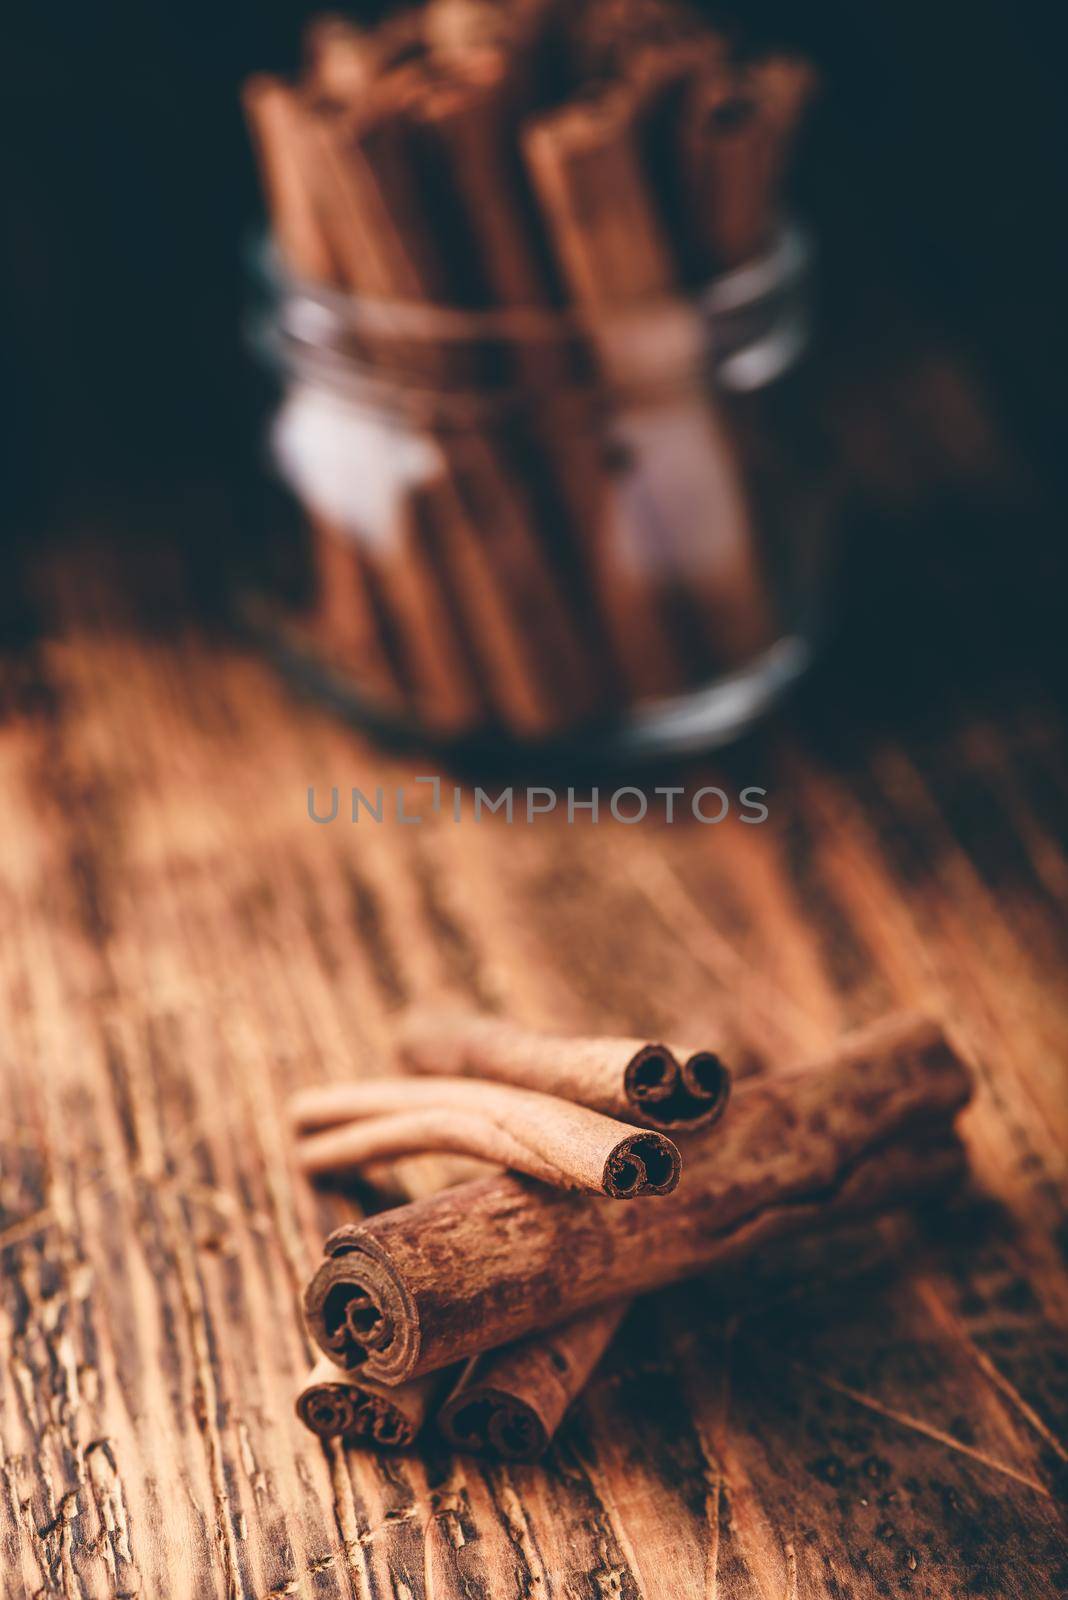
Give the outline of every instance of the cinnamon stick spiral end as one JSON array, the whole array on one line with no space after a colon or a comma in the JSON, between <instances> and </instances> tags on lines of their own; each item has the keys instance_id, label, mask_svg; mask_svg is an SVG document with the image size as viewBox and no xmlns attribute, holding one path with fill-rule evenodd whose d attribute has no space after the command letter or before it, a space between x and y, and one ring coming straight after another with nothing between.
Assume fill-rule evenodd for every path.
<instances>
[{"instance_id":1,"label":"cinnamon stick spiral end","mask_svg":"<svg viewBox=\"0 0 1068 1600\"><path fill-rule=\"evenodd\" d=\"M535 1408L516 1395L487 1387L460 1390L446 1401L438 1416L438 1427L444 1439L459 1452L490 1455L506 1461L527 1462L536 1460L546 1449L550 1438Z\"/></svg>"},{"instance_id":2,"label":"cinnamon stick spiral end","mask_svg":"<svg viewBox=\"0 0 1068 1600\"><path fill-rule=\"evenodd\" d=\"M337 1229L325 1242L325 1258L305 1291L304 1310L307 1328L321 1350L345 1370L363 1369L377 1381L395 1385L409 1376L417 1360L420 1340L418 1316L412 1301L384 1253L358 1229L350 1225Z\"/></svg>"},{"instance_id":3,"label":"cinnamon stick spiral end","mask_svg":"<svg viewBox=\"0 0 1068 1600\"><path fill-rule=\"evenodd\" d=\"M685 1119L688 1127L708 1126L722 1115L729 1100L732 1078L730 1070L718 1055L710 1051L694 1051L681 1065L681 1081L693 1100L693 1111Z\"/></svg>"},{"instance_id":4,"label":"cinnamon stick spiral end","mask_svg":"<svg viewBox=\"0 0 1068 1600\"><path fill-rule=\"evenodd\" d=\"M664 1045L650 1044L638 1051L627 1064L624 1075L624 1091L629 1105L642 1122L657 1129L691 1131L708 1126L722 1115L730 1094L731 1073L717 1054L707 1050L694 1051L681 1064L673 1052Z\"/></svg>"},{"instance_id":5,"label":"cinnamon stick spiral end","mask_svg":"<svg viewBox=\"0 0 1068 1600\"><path fill-rule=\"evenodd\" d=\"M681 1174L681 1155L675 1144L661 1133L649 1131L637 1133L622 1140L613 1148L605 1164L603 1176L603 1190L610 1198L630 1199L646 1195L667 1195L676 1188Z\"/></svg>"},{"instance_id":6,"label":"cinnamon stick spiral end","mask_svg":"<svg viewBox=\"0 0 1068 1600\"><path fill-rule=\"evenodd\" d=\"M355 1391L335 1383L325 1382L311 1385L302 1391L296 1402L296 1414L308 1429L324 1440L353 1434L357 1429L357 1409Z\"/></svg>"},{"instance_id":7,"label":"cinnamon stick spiral end","mask_svg":"<svg viewBox=\"0 0 1068 1600\"><path fill-rule=\"evenodd\" d=\"M340 1438L346 1440L369 1439L380 1446L403 1447L413 1442L419 1420L408 1415L387 1396L353 1384L325 1381L309 1384L299 1395L296 1405L297 1416L310 1430L322 1439Z\"/></svg>"}]
</instances>

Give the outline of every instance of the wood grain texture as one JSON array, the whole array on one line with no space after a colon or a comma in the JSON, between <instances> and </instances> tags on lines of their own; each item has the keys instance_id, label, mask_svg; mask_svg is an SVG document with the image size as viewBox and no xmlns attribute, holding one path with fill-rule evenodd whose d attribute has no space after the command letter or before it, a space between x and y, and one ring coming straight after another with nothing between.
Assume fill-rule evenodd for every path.
<instances>
[{"instance_id":1,"label":"wood grain texture","mask_svg":"<svg viewBox=\"0 0 1068 1600\"><path fill-rule=\"evenodd\" d=\"M0 730L0 1354L0 1539L4 1596L187 1596L618 1600L788 1600L880 1596L1053 1600L1068 1589L1068 1547L1057 1501L1068 1475L1066 965L1068 739L1039 686L1012 683L995 702L959 696L910 718L907 738L886 734L877 715L806 711L714 768L676 781L766 784L771 817L763 826L505 824L502 816L456 825L412 779L424 769L386 756L283 689L260 659L194 625L124 605L123 566L96 548L36 563L37 640L5 655ZM292 1411L312 1357L298 1302L324 1233L354 1210L303 1185L288 1160L282 1107L298 1086L383 1070L394 1020L412 1000L473 1003L537 1025L736 1042L740 1058L797 1062L893 1005L942 1011L970 1048L981 1090L965 1121L976 1192L927 1221L905 1271L738 1319L709 1288L674 1289L638 1306L541 1466L493 1467L451 1457L432 1442L401 1458L320 1446ZM345 822L344 792L403 782L419 824ZM340 820L317 827L305 810L308 785L342 788Z\"/></svg>"}]
</instances>

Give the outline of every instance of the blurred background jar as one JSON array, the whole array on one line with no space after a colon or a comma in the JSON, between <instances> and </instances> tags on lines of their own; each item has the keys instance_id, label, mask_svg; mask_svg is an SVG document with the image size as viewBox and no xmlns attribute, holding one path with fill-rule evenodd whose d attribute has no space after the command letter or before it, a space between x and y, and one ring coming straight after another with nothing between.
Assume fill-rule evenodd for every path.
<instances>
[{"instance_id":1,"label":"blurred background jar","mask_svg":"<svg viewBox=\"0 0 1068 1600\"><path fill-rule=\"evenodd\" d=\"M818 621L828 531L827 452L815 435L820 399L805 392L808 252L800 232L782 224L784 177L816 76L803 58L785 53L744 54L699 11L671 0L605 0L572 10L549 4L441 0L366 28L325 17L306 30L304 70L294 83L261 75L245 84L244 106L263 175L275 246L272 299L260 336L279 363L284 395L271 432L273 459L303 507L310 537L314 595L286 632L289 655L383 725L445 742L610 748L631 754L707 747L737 734L795 680L810 658Z\"/></svg>"},{"instance_id":2,"label":"blurred background jar","mask_svg":"<svg viewBox=\"0 0 1068 1600\"><path fill-rule=\"evenodd\" d=\"M1059 658L1065 581L1063 407L1065 250L1057 185L1068 103L1060 91L1051 8L976 0L963 34L957 17L908 0L897 5L701 7L754 51L800 51L821 75L791 179L791 204L819 239L819 332L797 378L812 390L811 360L837 364L850 403L815 416L835 428L835 459L850 457L854 474L821 668L808 692L829 710L844 697L870 719L879 705L890 720L960 676L964 657L977 673L1045 646ZM248 73L266 70L303 83L308 53L301 36L314 0L267 0L253 8L107 0L91 12L23 9L12 15L1 156L13 238L1 261L0 349L16 404L0 445L6 493L0 506L0 639L34 628L17 573L69 538L120 549L123 582L138 572L153 597L153 626L176 625L180 615L227 616L230 569L255 565L286 510L266 507L260 376L242 343L249 231L262 229L263 183L238 106ZM366 32L396 7L362 0L357 13ZM694 263L690 294L723 270ZM577 18L605 8L595 0L556 8ZM990 117L989 82L997 80L1003 116Z\"/></svg>"},{"instance_id":3,"label":"blurred background jar","mask_svg":"<svg viewBox=\"0 0 1068 1600\"><path fill-rule=\"evenodd\" d=\"M448 745L584 745L628 755L705 748L734 736L781 696L807 666L820 630L836 476L808 352L810 249L798 228L784 227L762 253L691 295L647 301L624 313L578 315L573 309L474 312L356 298L287 274L269 253L256 337L280 377L280 395L270 428L271 457L303 511L305 567L296 605L270 615L272 635L292 669L384 730Z\"/></svg>"}]
</instances>

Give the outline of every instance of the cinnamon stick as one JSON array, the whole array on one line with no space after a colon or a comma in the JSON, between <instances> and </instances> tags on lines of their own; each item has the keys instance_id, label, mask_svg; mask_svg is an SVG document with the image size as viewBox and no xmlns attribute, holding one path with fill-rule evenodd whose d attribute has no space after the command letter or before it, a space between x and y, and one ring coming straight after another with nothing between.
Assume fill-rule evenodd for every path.
<instances>
[{"instance_id":1,"label":"cinnamon stick","mask_svg":"<svg viewBox=\"0 0 1068 1600\"><path fill-rule=\"evenodd\" d=\"M492 0L430 0L424 9L424 30L429 48L440 56L454 55L467 56L470 52L506 41L513 28L513 9L496 3Z\"/></svg>"},{"instance_id":2,"label":"cinnamon stick","mask_svg":"<svg viewBox=\"0 0 1068 1600\"><path fill-rule=\"evenodd\" d=\"M568 293L578 305L592 310L640 300L659 292L670 267L659 234L649 225L644 193L625 129L606 104L572 106L528 123L521 138L524 159ZM664 562L652 542L656 535L631 514L607 453L602 459L564 458L560 464L562 488L579 522L588 528L594 580L616 663L632 696L657 696L676 692L685 684L685 667L656 593ZM596 419L581 416L572 435L577 448L585 428L593 441Z\"/></svg>"},{"instance_id":3,"label":"cinnamon stick","mask_svg":"<svg viewBox=\"0 0 1068 1600\"><path fill-rule=\"evenodd\" d=\"M344 16L329 13L313 18L304 30L304 51L306 62L305 84L312 99L318 103L353 109L373 87L377 79L391 68L424 54L430 43L419 12L413 10L395 14L379 23L374 29L365 29Z\"/></svg>"},{"instance_id":4,"label":"cinnamon stick","mask_svg":"<svg viewBox=\"0 0 1068 1600\"><path fill-rule=\"evenodd\" d=\"M716 1053L708 1049L685 1051L629 1038L559 1036L528 1029L492 1017L463 1011L414 1008L403 1018L395 1044L400 1062L411 1072L487 1079L551 1094L606 1114L669 1132L689 1132L710 1125L724 1112L730 1094L731 1072Z\"/></svg>"},{"instance_id":5,"label":"cinnamon stick","mask_svg":"<svg viewBox=\"0 0 1068 1600\"><path fill-rule=\"evenodd\" d=\"M488 434L471 434L453 441L450 458L454 515L444 527L456 577L455 600L467 616L472 647L483 660L485 685L507 727L528 737L544 737L587 719L598 700L598 667L582 634L580 622L548 560L548 545L533 522L523 487L507 469L499 443Z\"/></svg>"},{"instance_id":6,"label":"cinnamon stick","mask_svg":"<svg viewBox=\"0 0 1068 1600\"><path fill-rule=\"evenodd\" d=\"M559 301L559 287L553 283L551 258L517 150L515 124L520 111L518 78L522 66L498 49L467 49L441 78L428 81L417 106L419 133L435 150L449 180L449 198L479 259L488 303L530 311ZM542 374L558 381L563 374L560 360L543 367ZM527 376L540 375L528 365Z\"/></svg>"},{"instance_id":7,"label":"cinnamon stick","mask_svg":"<svg viewBox=\"0 0 1068 1600\"><path fill-rule=\"evenodd\" d=\"M340 108L351 107L368 89L373 81L377 65L374 38L343 16L325 15L312 19L304 32L304 51L307 65L306 80L309 93L315 102Z\"/></svg>"},{"instance_id":8,"label":"cinnamon stick","mask_svg":"<svg viewBox=\"0 0 1068 1600\"><path fill-rule=\"evenodd\" d=\"M679 221L703 277L744 263L764 249L778 217L778 191L797 123L814 87L814 74L806 62L785 57L773 57L752 65L745 73L709 74L696 81L682 119L678 153L682 198Z\"/></svg>"},{"instance_id":9,"label":"cinnamon stick","mask_svg":"<svg viewBox=\"0 0 1068 1600\"><path fill-rule=\"evenodd\" d=\"M313 1338L340 1364L394 1384L532 1333L607 1301L649 1290L746 1256L771 1239L829 1225L909 1200L959 1176L964 1160L951 1123L971 1093L970 1073L939 1027L925 1018L895 1017L844 1041L820 1064L741 1087L715 1139L688 1162L687 1183L655 1205L607 1207L599 1199L569 1195L516 1175L483 1180L358 1225L340 1228L326 1241L324 1261L305 1292L305 1315Z\"/></svg>"},{"instance_id":10,"label":"cinnamon stick","mask_svg":"<svg viewBox=\"0 0 1068 1600\"><path fill-rule=\"evenodd\" d=\"M443 554L439 540L443 501L448 501L448 484L440 477L410 485L401 499L392 537L378 553L378 564L385 601L394 622L411 689L414 714L432 732L451 737L471 733L486 722L487 704L477 682L472 661L449 603L442 575Z\"/></svg>"},{"instance_id":11,"label":"cinnamon stick","mask_svg":"<svg viewBox=\"0 0 1068 1600\"><path fill-rule=\"evenodd\" d=\"M589 712L590 695L581 691L595 671L546 563L543 544L515 502L515 493L488 440L467 427L460 432L435 436L443 476L420 493L416 517L442 550L441 602L458 599L472 659L481 663L483 685L505 727L521 737L539 739ZM410 129L397 96L413 92L412 76L398 74L390 95L383 84L373 101L351 117L313 111L307 129L317 155L317 183L323 217L345 286L375 302L374 328L362 334L367 356L388 383L409 382L432 387L471 379L471 352L463 340L457 349L433 334L431 323L421 333L411 314L450 300L456 281L423 216L411 148ZM410 602L436 607L436 597L424 583L425 573L396 572L383 587L401 618ZM412 631L401 629L401 647L434 671L439 692L442 678L428 655L439 646L421 637L418 622ZM464 731L471 697L464 694L464 707L446 706L443 732ZM535 637L524 623L524 613L533 607L541 630ZM560 675L555 685L546 681L546 671ZM563 691L563 674L569 670L569 694Z\"/></svg>"},{"instance_id":12,"label":"cinnamon stick","mask_svg":"<svg viewBox=\"0 0 1068 1600\"><path fill-rule=\"evenodd\" d=\"M379 1078L300 1091L289 1104L294 1128L309 1135L298 1142L297 1159L304 1172L318 1176L349 1170L396 1155L435 1150L479 1156L565 1189L578 1189L619 1199L667 1195L677 1186L682 1163L677 1147L663 1133L643 1131L551 1095L494 1083L478 1083L462 1078Z\"/></svg>"},{"instance_id":13,"label":"cinnamon stick","mask_svg":"<svg viewBox=\"0 0 1068 1600\"><path fill-rule=\"evenodd\" d=\"M449 302L449 288L434 243L418 225L418 206L406 160L406 122L397 103L379 86L377 94L343 116L319 106L310 111L308 122L309 137L313 142L323 183L329 187L328 219L336 230L336 249L343 263L346 288L381 301L387 310L390 304Z\"/></svg>"},{"instance_id":14,"label":"cinnamon stick","mask_svg":"<svg viewBox=\"0 0 1068 1600\"><path fill-rule=\"evenodd\" d=\"M605 0L574 13L562 0L441 0L365 30L338 18L322 18L307 31L307 71L299 93L266 76L251 80L244 95L281 253L295 275L338 285L360 298L345 334L382 387L411 407L441 453L443 482L429 492L441 572L414 564L370 562L368 580L393 659L401 668L419 718L448 737L480 726L483 710L520 739L545 739L612 709L616 678L636 700L682 692L700 672L748 662L776 636L730 438L704 387L705 328L678 296L701 272L731 264L766 240L785 157L810 81L806 67L781 57L731 69L723 41L692 6L667 0ZM468 414L441 416L441 400L486 400L486 384L514 368L516 394L551 387L556 404L488 423ZM613 390L607 429L598 396L575 387L578 321L558 314L562 299L577 305ZM510 314L478 340L455 316L456 306ZM480 681L453 694L446 681L461 658ZM440 650L432 637L446 610L453 618ZM663 389L644 404L639 391L649 381Z\"/></svg>"},{"instance_id":15,"label":"cinnamon stick","mask_svg":"<svg viewBox=\"0 0 1068 1600\"><path fill-rule=\"evenodd\" d=\"M667 619L635 601L635 573L643 570L644 583L683 597L692 594L708 623L708 641L721 665L742 662L773 641L774 629L756 558L753 528L725 424L704 386L705 336L699 317L681 298L678 264L656 207L641 153L643 97L622 86L593 102L566 107L528 125L523 148L571 294L588 315L592 337L608 380L622 392L612 434L625 467L612 482L612 517L601 580L610 596L618 591L617 632L642 627L640 647L629 653L635 664L634 693L666 694L684 686L688 673L667 630Z\"/></svg>"},{"instance_id":16,"label":"cinnamon stick","mask_svg":"<svg viewBox=\"0 0 1068 1600\"><path fill-rule=\"evenodd\" d=\"M507 1460L533 1461L545 1451L572 1403L579 1397L628 1310L631 1302L612 1302L564 1323L468 1361L437 1413L437 1428L455 1449ZM901 1214L821 1230L805 1238L776 1241L762 1249L758 1258L731 1265L705 1278L705 1293L723 1299L734 1314L764 1312L786 1301L826 1291L830 1286L886 1266L902 1255L911 1238Z\"/></svg>"},{"instance_id":17,"label":"cinnamon stick","mask_svg":"<svg viewBox=\"0 0 1068 1600\"><path fill-rule=\"evenodd\" d=\"M436 196L432 210L427 199L424 226L433 226L456 292L479 305L510 309L522 322L503 324L500 342L486 336L467 354L485 367L477 379L560 386L569 376L570 353L557 328L536 314L560 296L551 279L551 260L514 142L522 67L495 50L472 49L450 63L448 74L414 80L408 104L413 123L412 157L423 195ZM521 679L549 699L552 722L542 731L557 731L593 715L602 705L603 687L595 641L587 638L580 598L572 592L556 554L562 536L540 516L531 462L517 463L514 448L526 432L528 417L504 388L501 417L444 440L459 507L472 528L489 535L460 552L484 566L480 588L491 578L504 624L486 668L486 681ZM484 638L478 605L471 632L477 649L495 643ZM580 533L572 519L562 538ZM460 584L457 596L464 603L470 585Z\"/></svg>"},{"instance_id":18,"label":"cinnamon stick","mask_svg":"<svg viewBox=\"0 0 1068 1600\"><path fill-rule=\"evenodd\" d=\"M314 197L314 184L305 118L296 93L282 82L267 75L256 75L243 85L242 100L259 163L276 242L287 266L297 278L334 283L337 279L335 260L324 235Z\"/></svg>"},{"instance_id":19,"label":"cinnamon stick","mask_svg":"<svg viewBox=\"0 0 1068 1600\"><path fill-rule=\"evenodd\" d=\"M369 553L362 548L358 534L349 534L336 522L306 504L305 512L312 535L312 549L317 587L317 617L327 655L333 665L352 675L362 691L381 708L396 712L403 710L404 688L388 648L374 592L373 565Z\"/></svg>"},{"instance_id":20,"label":"cinnamon stick","mask_svg":"<svg viewBox=\"0 0 1068 1600\"><path fill-rule=\"evenodd\" d=\"M472 654L481 666L481 685L508 731L524 738L543 738L589 716L599 698L597 661L583 635L581 621L548 556L549 545L533 519L523 485L510 473L494 434L467 418L458 429L435 427L434 438L443 463L444 486L435 492L433 517L444 554L443 571ZM428 208L430 193L441 194L442 151L429 142L434 123L420 120L432 84L413 68L384 79L372 107L344 126L319 129L325 168L334 172L346 224L337 246L352 288L380 303L372 357L387 381L423 382L428 400L443 389L468 389L479 380L481 353L468 330L457 339L435 332L434 308L470 301L473 252L457 249L454 223L442 216L436 229ZM428 313L423 338L405 334L420 306ZM398 331L390 333L390 304L397 308Z\"/></svg>"},{"instance_id":21,"label":"cinnamon stick","mask_svg":"<svg viewBox=\"0 0 1068 1600\"><path fill-rule=\"evenodd\" d=\"M296 1400L297 1417L321 1439L367 1440L381 1446L402 1447L410 1445L424 1424L439 1383L437 1373L401 1385L387 1387L340 1369L324 1356L314 1366Z\"/></svg>"},{"instance_id":22,"label":"cinnamon stick","mask_svg":"<svg viewBox=\"0 0 1068 1600\"><path fill-rule=\"evenodd\" d=\"M583 1315L545 1333L534 1335L484 1355L472 1357L437 1414L437 1425L444 1438L458 1451L485 1454L508 1461L533 1461L545 1451L572 1402L577 1398L613 1337L627 1309L627 1302L616 1302Z\"/></svg>"}]
</instances>

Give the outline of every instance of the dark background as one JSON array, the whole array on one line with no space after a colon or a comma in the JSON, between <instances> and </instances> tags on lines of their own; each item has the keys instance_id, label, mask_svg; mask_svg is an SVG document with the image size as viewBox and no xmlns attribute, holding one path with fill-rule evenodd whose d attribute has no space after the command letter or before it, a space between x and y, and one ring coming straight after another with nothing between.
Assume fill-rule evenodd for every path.
<instances>
[{"instance_id":1,"label":"dark background","mask_svg":"<svg viewBox=\"0 0 1068 1600\"><path fill-rule=\"evenodd\" d=\"M248 300L247 243L261 217L256 182L236 94L250 70L292 68L309 4L190 4L120 1L95 7L22 8L7 48L0 183L7 226L0 287L0 342L12 412L2 442L4 538L36 539L144 494L190 506L188 538L255 537L263 383L242 346L241 317ZM779 35L811 52L823 69L825 89L802 153L796 184L823 246L823 324L853 347L859 372L865 372L866 344L896 339L896 322L965 354L1000 433L1042 488L986 525L955 530L938 505L906 516L892 538L942 546L940 606L960 579L983 622L1016 639L1060 631L1064 468L1060 422L1065 350L1062 303L1068 258L1058 227L1064 199L1060 173L1067 118L1051 8L979 2L966 8L824 0L806 9L765 4L744 11L751 33ZM916 588L871 529L866 569L872 593Z\"/></svg>"}]
</instances>

